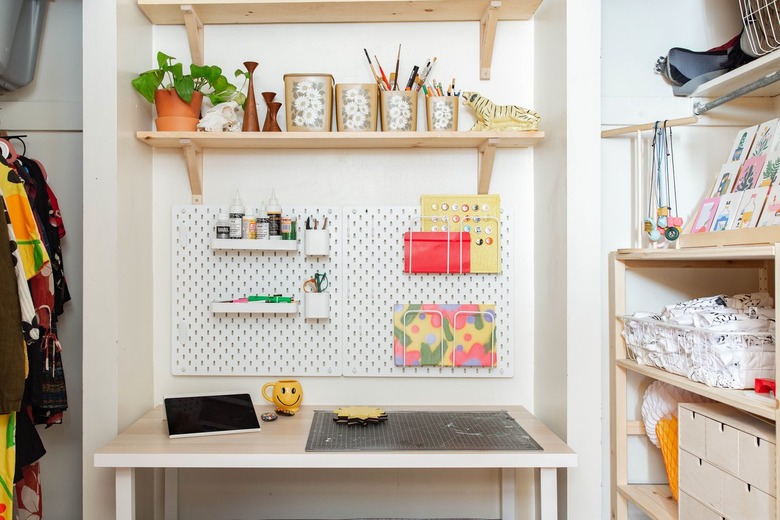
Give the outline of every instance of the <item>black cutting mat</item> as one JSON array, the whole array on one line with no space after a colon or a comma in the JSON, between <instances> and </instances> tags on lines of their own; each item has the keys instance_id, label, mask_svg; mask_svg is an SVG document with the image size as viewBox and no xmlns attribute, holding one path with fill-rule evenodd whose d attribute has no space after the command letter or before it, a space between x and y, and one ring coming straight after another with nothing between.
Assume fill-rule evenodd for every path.
<instances>
[{"instance_id":1,"label":"black cutting mat","mask_svg":"<svg viewBox=\"0 0 780 520\"><path fill-rule=\"evenodd\" d=\"M317 410L314 415L305 451L331 452L350 451L458 450L490 450L503 451L542 450L541 446L505 411L475 412L438 412L404 411L388 412L388 420L377 424L347 426L334 422L335 412Z\"/></svg>"}]
</instances>

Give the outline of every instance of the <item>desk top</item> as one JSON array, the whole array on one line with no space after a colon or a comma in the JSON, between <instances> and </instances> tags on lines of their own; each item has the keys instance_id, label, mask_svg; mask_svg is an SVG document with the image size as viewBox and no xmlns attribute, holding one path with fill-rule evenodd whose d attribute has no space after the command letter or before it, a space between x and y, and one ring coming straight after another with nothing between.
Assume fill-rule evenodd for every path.
<instances>
[{"instance_id":1,"label":"desk top","mask_svg":"<svg viewBox=\"0 0 780 520\"><path fill-rule=\"evenodd\" d=\"M406 451L362 452L306 452L305 447L315 410L336 410L338 406L304 406L294 417L281 416L275 421L261 424L261 432L169 439L164 421L164 408L158 405L94 454L94 463L96 467L215 468L512 468L535 467L575 467L577 461L575 453L550 430L523 407L517 406L469 407L465 406L431 407L405 406L382 408L389 412L394 410L471 411L506 410L517 422L543 449L538 451ZM268 408L256 407L259 415Z\"/></svg>"}]
</instances>

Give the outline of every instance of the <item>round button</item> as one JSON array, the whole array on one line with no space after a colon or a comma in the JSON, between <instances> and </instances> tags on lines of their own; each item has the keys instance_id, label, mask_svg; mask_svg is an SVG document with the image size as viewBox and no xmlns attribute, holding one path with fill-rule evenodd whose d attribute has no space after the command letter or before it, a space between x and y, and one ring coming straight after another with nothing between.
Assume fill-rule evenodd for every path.
<instances>
[{"instance_id":1,"label":"round button","mask_svg":"<svg viewBox=\"0 0 780 520\"><path fill-rule=\"evenodd\" d=\"M443 222L447 222L448 220L448 216L445 215L441 217L441 219Z\"/></svg>"},{"instance_id":2,"label":"round button","mask_svg":"<svg viewBox=\"0 0 780 520\"><path fill-rule=\"evenodd\" d=\"M485 228L485 232L488 234L492 234L493 232L493 231L492 227L488 226Z\"/></svg>"},{"instance_id":3,"label":"round button","mask_svg":"<svg viewBox=\"0 0 780 520\"><path fill-rule=\"evenodd\" d=\"M449 230L448 226L447 225L443 225L441 230L445 232Z\"/></svg>"},{"instance_id":4,"label":"round button","mask_svg":"<svg viewBox=\"0 0 780 520\"><path fill-rule=\"evenodd\" d=\"M480 222L481 218L477 216L476 215L473 219L475 223L476 223Z\"/></svg>"},{"instance_id":5,"label":"round button","mask_svg":"<svg viewBox=\"0 0 780 520\"><path fill-rule=\"evenodd\" d=\"M476 226L475 231L477 233L481 233L482 231L482 230L481 226Z\"/></svg>"},{"instance_id":6,"label":"round button","mask_svg":"<svg viewBox=\"0 0 780 520\"><path fill-rule=\"evenodd\" d=\"M457 203L453 203L451 207L453 212L456 212L460 209L460 205L456 202Z\"/></svg>"},{"instance_id":7,"label":"round button","mask_svg":"<svg viewBox=\"0 0 780 520\"><path fill-rule=\"evenodd\" d=\"M449 206L447 205L449 204L443 203L442 202L441 209L445 211L448 210Z\"/></svg>"},{"instance_id":8,"label":"round button","mask_svg":"<svg viewBox=\"0 0 780 520\"><path fill-rule=\"evenodd\" d=\"M468 204L463 204L461 208L463 212L467 212L469 209L469 208Z\"/></svg>"},{"instance_id":9,"label":"round button","mask_svg":"<svg viewBox=\"0 0 780 520\"><path fill-rule=\"evenodd\" d=\"M438 231L438 226L434 225L431 227L431 231L435 232Z\"/></svg>"},{"instance_id":10,"label":"round button","mask_svg":"<svg viewBox=\"0 0 780 520\"><path fill-rule=\"evenodd\" d=\"M431 220L433 223L438 222L439 218L435 216L431 218Z\"/></svg>"},{"instance_id":11,"label":"round button","mask_svg":"<svg viewBox=\"0 0 780 520\"><path fill-rule=\"evenodd\" d=\"M460 221L460 217L458 215L454 215L452 218L452 221L456 223Z\"/></svg>"},{"instance_id":12,"label":"round button","mask_svg":"<svg viewBox=\"0 0 780 520\"><path fill-rule=\"evenodd\" d=\"M434 211L438 210L438 205L434 203L434 204L431 205L431 209Z\"/></svg>"},{"instance_id":13,"label":"round button","mask_svg":"<svg viewBox=\"0 0 780 520\"><path fill-rule=\"evenodd\" d=\"M471 226L469 225L465 225L464 228L463 228L465 232L470 232L471 230Z\"/></svg>"},{"instance_id":14,"label":"round button","mask_svg":"<svg viewBox=\"0 0 780 520\"><path fill-rule=\"evenodd\" d=\"M477 239L476 241L475 239L475 243L477 246L481 246L483 244L483 240L481 239Z\"/></svg>"},{"instance_id":15,"label":"round button","mask_svg":"<svg viewBox=\"0 0 780 520\"><path fill-rule=\"evenodd\" d=\"M477 205L476 202L472 207L473 211L478 211L480 207L478 203Z\"/></svg>"},{"instance_id":16,"label":"round button","mask_svg":"<svg viewBox=\"0 0 780 520\"><path fill-rule=\"evenodd\" d=\"M493 243L493 238L491 237L489 237L485 239L485 243L488 245L492 245Z\"/></svg>"},{"instance_id":17,"label":"round button","mask_svg":"<svg viewBox=\"0 0 780 520\"><path fill-rule=\"evenodd\" d=\"M487 204L483 204L482 207L482 211L483 211L487 212L489 209L489 205Z\"/></svg>"}]
</instances>

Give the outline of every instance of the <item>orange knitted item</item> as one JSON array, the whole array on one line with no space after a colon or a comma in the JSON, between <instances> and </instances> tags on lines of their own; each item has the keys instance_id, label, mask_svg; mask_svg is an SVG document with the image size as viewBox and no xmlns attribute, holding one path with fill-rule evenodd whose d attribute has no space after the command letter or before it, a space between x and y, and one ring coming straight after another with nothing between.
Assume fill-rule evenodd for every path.
<instances>
[{"instance_id":1,"label":"orange knitted item","mask_svg":"<svg viewBox=\"0 0 780 520\"><path fill-rule=\"evenodd\" d=\"M663 418L658 421L656 427L656 435L659 441L661 451L663 457L670 488L674 499L678 502L678 420L675 415L670 418Z\"/></svg>"}]
</instances>

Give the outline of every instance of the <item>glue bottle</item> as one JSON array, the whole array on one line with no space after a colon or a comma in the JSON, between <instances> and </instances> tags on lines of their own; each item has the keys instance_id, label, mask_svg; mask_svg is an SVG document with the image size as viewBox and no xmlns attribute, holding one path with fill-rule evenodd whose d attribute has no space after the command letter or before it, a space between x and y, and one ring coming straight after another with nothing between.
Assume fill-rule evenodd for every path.
<instances>
[{"instance_id":1,"label":"glue bottle","mask_svg":"<svg viewBox=\"0 0 780 520\"><path fill-rule=\"evenodd\" d=\"M244 239L251 239L253 240L257 238L256 231L256 222L257 220L251 208L248 208L242 219L242 235Z\"/></svg>"},{"instance_id":2,"label":"glue bottle","mask_svg":"<svg viewBox=\"0 0 780 520\"><path fill-rule=\"evenodd\" d=\"M243 224L242 220L245 213L245 208L239 194L239 189L236 192L235 198L229 210L230 226L230 239L242 239L242 230Z\"/></svg>"},{"instance_id":3,"label":"glue bottle","mask_svg":"<svg viewBox=\"0 0 780 520\"><path fill-rule=\"evenodd\" d=\"M269 239L274 240L281 240L281 219L282 209L275 195L275 189L272 189L272 194L266 207L269 223Z\"/></svg>"},{"instance_id":4,"label":"glue bottle","mask_svg":"<svg viewBox=\"0 0 780 520\"><path fill-rule=\"evenodd\" d=\"M265 203L263 203L258 214L256 226L256 231L257 239L265 240L269 239L269 219L268 215L266 211Z\"/></svg>"}]
</instances>

